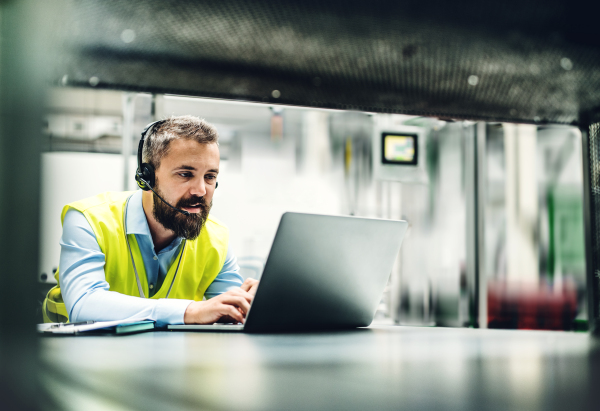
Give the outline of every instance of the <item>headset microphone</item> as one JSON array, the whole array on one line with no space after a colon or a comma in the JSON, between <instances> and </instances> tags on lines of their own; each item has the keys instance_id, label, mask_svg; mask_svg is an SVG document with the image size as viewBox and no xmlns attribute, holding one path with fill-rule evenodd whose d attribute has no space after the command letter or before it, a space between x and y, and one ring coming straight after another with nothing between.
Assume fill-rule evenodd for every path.
<instances>
[{"instance_id":1,"label":"headset microphone","mask_svg":"<svg viewBox=\"0 0 600 411\"><path fill-rule=\"evenodd\" d=\"M150 190L161 200L167 205L173 209L187 216L191 215L190 214L188 211L177 208L172 205L165 200L155 191L153 189L150 185L147 185ZM146 184L148 184L147 181Z\"/></svg>"}]
</instances>

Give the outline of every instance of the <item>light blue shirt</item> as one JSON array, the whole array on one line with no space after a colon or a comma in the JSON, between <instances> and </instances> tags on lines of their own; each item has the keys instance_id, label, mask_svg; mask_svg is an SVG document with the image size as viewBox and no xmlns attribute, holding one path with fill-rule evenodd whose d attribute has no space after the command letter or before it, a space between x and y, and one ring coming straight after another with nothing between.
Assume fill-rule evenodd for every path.
<instances>
[{"instance_id":1,"label":"light blue shirt","mask_svg":"<svg viewBox=\"0 0 600 411\"><path fill-rule=\"evenodd\" d=\"M76 210L71 209L66 213L63 223L63 232L60 242L61 248L59 278L63 298L71 322L92 320L103 321L143 317L157 321L157 325L174 324L183 324L184 312L193 300L169 299L150 299L124 295L110 290L104 274L105 256L101 251L91 226L83 214ZM142 205L142 191L138 190L131 198L127 206L126 231L127 235L135 235L141 252L148 281L150 296L159 290L170 266L178 256L182 243L182 238L177 237L168 246L156 253L147 220ZM240 286L243 282L235 256L228 248L226 260L220 272L207 290L204 296L208 299Z\"/></svg>"}]
</instances>

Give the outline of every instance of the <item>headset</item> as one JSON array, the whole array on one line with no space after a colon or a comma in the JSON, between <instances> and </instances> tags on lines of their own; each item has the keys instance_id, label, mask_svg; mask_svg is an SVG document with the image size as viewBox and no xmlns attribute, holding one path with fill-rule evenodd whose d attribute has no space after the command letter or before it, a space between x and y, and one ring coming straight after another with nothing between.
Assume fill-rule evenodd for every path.
<instances>
[{"instance_id":1,"label":"headset","mask_svg":"<svg viewBox=\"0 0 600 411\"><path fill-rule=\"evenodd\" d=\"M151 164L142 162L143 149L146 136L152 132L154 128L165 122L167 120L158 120L147 125L142 132L140 142L139 142L137 155L138 165L135 175L135 179L140 189L146 191L150 190L161 200L167 205L173 209L187 216L191 214L187 211L183 210L173 206L165 200L152 188L155 183L155 172L154 168ZM218 188L218 181L214 187Z\"/></svg>"}]
</instances>

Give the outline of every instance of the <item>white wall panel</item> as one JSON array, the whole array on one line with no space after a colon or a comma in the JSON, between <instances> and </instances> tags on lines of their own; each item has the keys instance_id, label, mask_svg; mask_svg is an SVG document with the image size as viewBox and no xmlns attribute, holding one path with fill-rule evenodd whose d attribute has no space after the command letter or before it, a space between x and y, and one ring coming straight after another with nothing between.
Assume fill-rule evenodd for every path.
<instances>
[{"instance_id":1,"label":"white wall panel","mask_svg":"<svg viewBox=\"0 0 600 411\"><path fill-rule=\"evenodd\" d=\"M68 203L106 191L123 191L123 160L122 155L93 153L69 152L51 152L42 154L42 168L40 250L40 260L39 275L46 273L50 282L55 282L51 271L59 264L60 249L59 242L62 232L60 216L63 207ZM130 175L134 175L136 166L135 157L131 155L130 162ZM132 178L128 189L135 189L135 182Z\"/></svg>"}]
</instances>

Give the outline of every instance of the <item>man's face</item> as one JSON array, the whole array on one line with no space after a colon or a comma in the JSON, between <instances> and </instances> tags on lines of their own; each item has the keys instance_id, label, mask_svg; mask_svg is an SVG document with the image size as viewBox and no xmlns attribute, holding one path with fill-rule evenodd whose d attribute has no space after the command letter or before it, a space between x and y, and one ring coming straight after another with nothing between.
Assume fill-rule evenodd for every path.
<instances>
[{"instance_id":1,"label":"man's face","mask_svg":"<svg viewBox=\"0 0 600 411\"><path fill-rule=\"evenodd\" d=\"M170 142L168 154L163 157L159 167L156 171L155 190L168 202L178 208L188 211L191 215L187 216L174 210L160 200L157 196L153 195L154 208L153 212L154 218L167 229L172 230L178 236L192 240L197 238L208 216L212 203L212 199L216 185L220 159L218 147L216 143L202 144L192 140L178 139Z\"/></svg>"}]
</instances>

